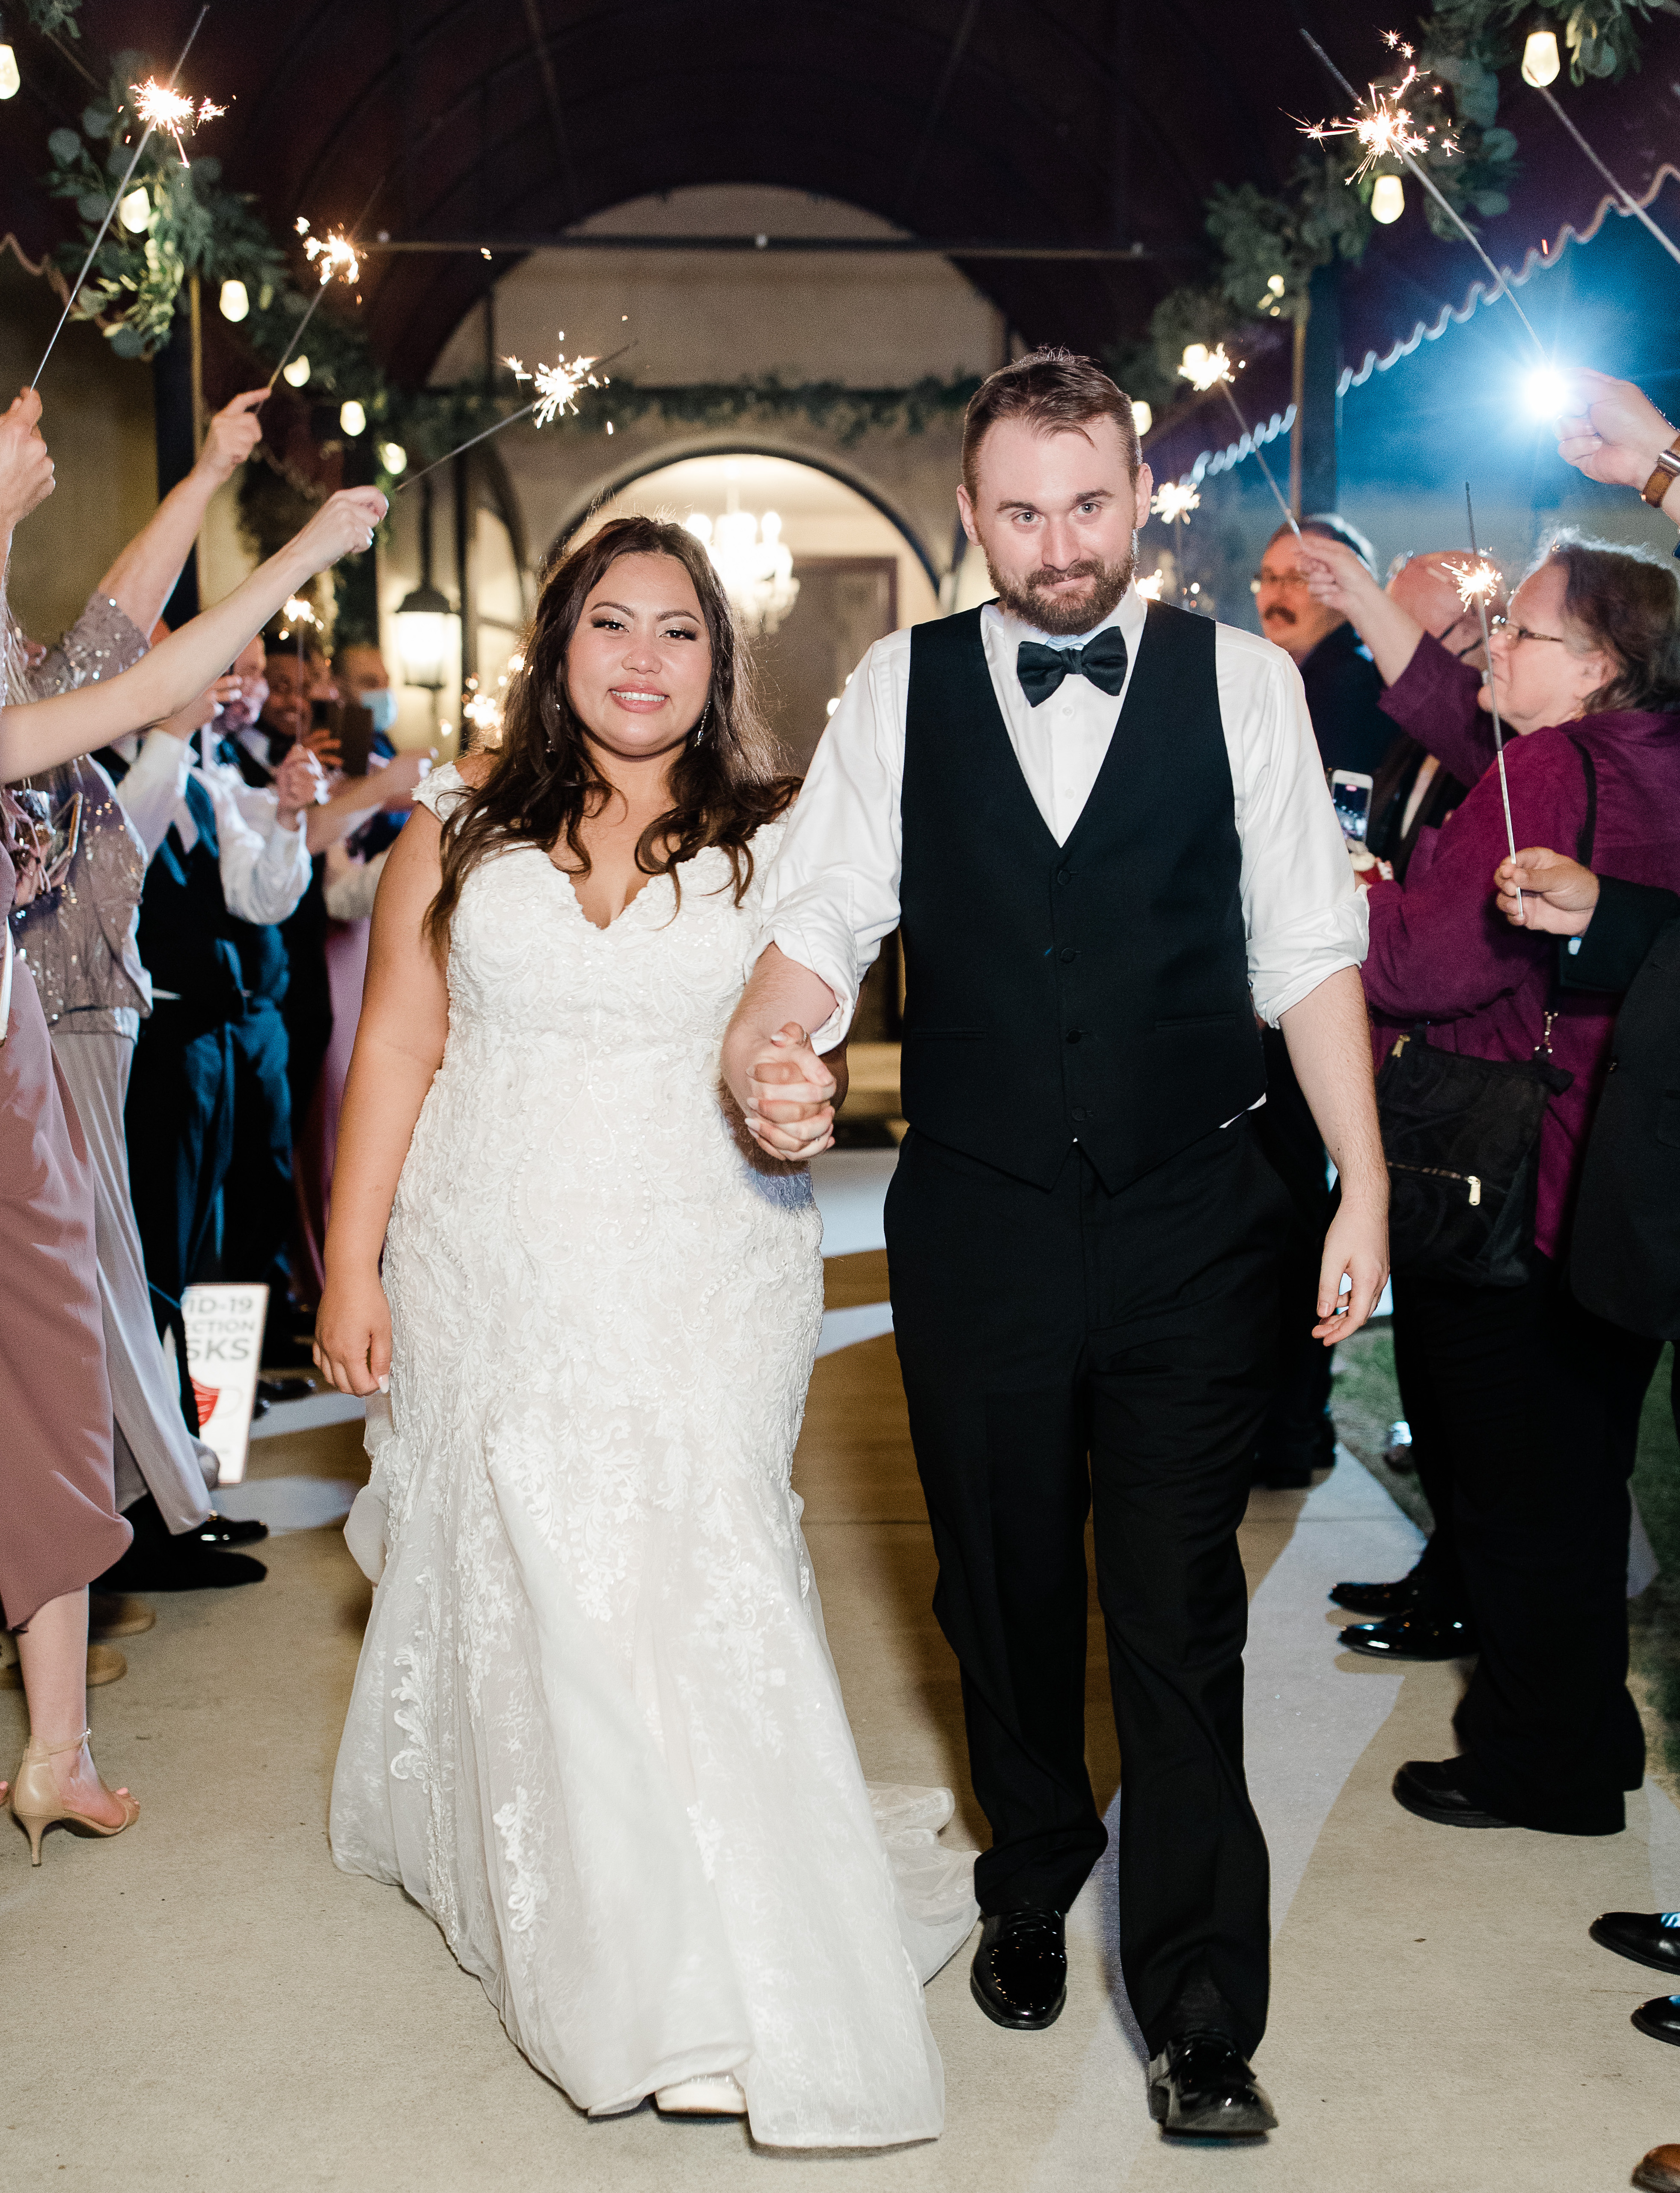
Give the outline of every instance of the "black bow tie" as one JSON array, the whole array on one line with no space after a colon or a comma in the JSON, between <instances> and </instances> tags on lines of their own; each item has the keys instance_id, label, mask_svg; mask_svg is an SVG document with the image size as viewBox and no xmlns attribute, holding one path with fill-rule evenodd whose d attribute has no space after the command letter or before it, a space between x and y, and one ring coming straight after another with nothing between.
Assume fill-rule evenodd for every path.
<instances>
[{"instance_id":1,"label":"black bow tie","mask_svg":"<svg viewBox=\"0 0 1680 2193\"><path fill-rule=\"evenodd\" d=\"M1056 691L1067 675L1082 675L1110 696L1118 696L1125 682L1128 657L1126 642L1117 627L1106 627L1084 647L1059 648L1027 641L1019 644L1016 672L1030 705L1035 707Z\"/></svg>"}]
</instances>

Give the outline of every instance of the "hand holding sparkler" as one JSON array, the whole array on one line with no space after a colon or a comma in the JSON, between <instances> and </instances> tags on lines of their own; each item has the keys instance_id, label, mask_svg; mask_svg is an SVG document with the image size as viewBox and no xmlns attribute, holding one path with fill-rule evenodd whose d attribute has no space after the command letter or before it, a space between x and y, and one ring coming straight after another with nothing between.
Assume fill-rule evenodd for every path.
<instances>
[{"instance_id":1,"label":"hand holding sparkler","mask_svg":"<svg viewBox=\"0 0 1680 2193\"><path fill-rule=\"evenodd\" d=\"M6 546L14 525L54 490L54 464L38 427L43 404L34 388L24 388L0 419L0 571L3 570Z\"/></svg>"},{"instance_id":2,"label":"hand holding sparkler","mask_svg":"<svg viewBox=\"0 0 1680 2193\"><path fill-rule=\"evenodd\" d=\"M1494 873L1496 899L1500 912L1514 925L1570 936L1583 934L1590 924L1601 892L1597 875L1578 862L1546 848L1529 848L1502 862Z\"/></svg>"},{"instance_id":3,"label":"hand holding sparkler","mask_svg":"<svg viewBox=\"0 0 1680 2193\"><path fill-rule=\"evenodd\" d=\"M261 423L258 413L267 395L266 388L243 392L211 418L197 463L205 473L225 484L251 455L261 438Z\"/></svg>"},{"instance_id":4,"label":"hand holding sparkler","mask_svg":"<svg viewBox=\"0 0 1680 2193\"><path fill-rule=\"evenodd\" d=\"M1635 385L1583 367L1564 375L1573 409L1557 421L1559 455L1586 476L1603 484L1626 485L1641 490L1656 467L1659 454L1670 447L1675 438L1674 427Z\"/></svg>"}]
</instances>

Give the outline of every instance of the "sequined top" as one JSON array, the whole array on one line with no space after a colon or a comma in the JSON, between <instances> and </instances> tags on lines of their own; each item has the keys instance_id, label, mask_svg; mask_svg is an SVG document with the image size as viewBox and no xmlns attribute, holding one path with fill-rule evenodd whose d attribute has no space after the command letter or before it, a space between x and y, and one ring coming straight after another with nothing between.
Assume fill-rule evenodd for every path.
<instances>
[{"instance_id":1,"label":"sequined top","mask_svg":"<svg viewBox=\"0 0 1680 2193\"><path fill-rule=\"evenodd\" d=\"M77 849L65 885L14 916L14 935L32 971L49 1023L56 1029L67 1015L77 1031L107 1031L134 1036L140 1016L151 1011L151 988L136 946L140 901L147 864L144 845L121 807L109 776L89 756L53 770L40 781L57 809L79 789L84 803ZM147 651L147 639L111 600L95 595L76 624L27 679L31 698L48 698L128 669Z\"/></svg>"}]
</instances>

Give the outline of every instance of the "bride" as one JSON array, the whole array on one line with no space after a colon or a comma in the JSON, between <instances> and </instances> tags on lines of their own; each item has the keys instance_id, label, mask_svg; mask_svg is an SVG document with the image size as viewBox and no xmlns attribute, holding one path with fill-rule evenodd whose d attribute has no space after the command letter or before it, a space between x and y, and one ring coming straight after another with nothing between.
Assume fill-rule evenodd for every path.
<instances>
[{"instance_id":1,"label":"bride","mask_svg":"<svg viewBox=\"0 0 1680 2193\"><path fill-rule=\"evenodd\" d=\"M501 748L432 775L383 875L337 1159L316 1360L340 1389L369 1394L373 1474L346 1532L378 1585L334 1781L330 1838L338 1864L403 1887L431 1914L531 2061L593 2116L637 2108L746 2115L757 2140L778 2146L866 2146L935 2137L943 2125L942 2070L921 1992L973 1924L969 1859L936 1846L946 1792L866 1789L826 1645L789 1469L821 1316L820 1228L807 1172L768 1159L719 1093L719 1042L758 951L760 884L796 787L771 775L729 610L704 548L677 525L633 518L611 523L551 573L507 703Z\"/></svg>"}]
</instances>

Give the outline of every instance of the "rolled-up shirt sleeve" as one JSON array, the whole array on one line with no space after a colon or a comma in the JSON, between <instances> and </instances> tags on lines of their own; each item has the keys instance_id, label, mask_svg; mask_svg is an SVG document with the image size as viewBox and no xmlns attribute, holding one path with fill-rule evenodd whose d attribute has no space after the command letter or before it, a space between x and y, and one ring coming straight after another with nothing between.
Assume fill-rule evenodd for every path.
<instances>
[{"instance_id":1,"label":"rolled-up shirt sleeve","mask_svg":"<svg viewBox=\"0 0 1680 2193\"><path fill-rule=\"evenodd\" d=\"M1248 942L1249 976L1255 1009L1271 1026L1339 969L1360 967L1368 948L1368 913L1328 792L1299 671L1285 654L1268 643L1221 626L1216 650L1216 675L1233 779L1237 828L1242 849L1241 894Z\"/></svg>"},{"instance_id":2,"label":"rolled-up shirt sleeve","mask_svg":"<svg viewBox=\"0 0 1680 2193\"><path fill-rule=\"evenodd\" d=\"M305 830L275 827L266 836L246 822L226 787L214 776L201 772L200 780L214 804L222 891L229 911L239 919L259 925L283 922L295 908L309 885L311 870Z\"/></svg>"},{"instance_id":3,"label":"rolled-up shirt sleeve","mask_svg":"<svg viewBox=\"0 0 1680 2193\"><path fill-rule=\"evenodd\" d=\"M157 854L182 802L191 755L190 743L159 728L149 731L134 761L116 790L118 803L144 844L148 860Z\"/></svg>"},{"instance_id":4,"label":"rolled-up shirt sleeve","mask_svg":"<svg viewBox=\"0 0 1680 2193\"><path fill-rule=\"evenodd\" d=\"M911 635L902 631L871 646L849 682L822 738L766 881L761 945L776 944L784 955L817 975L835 993L837 1011L813 1034L815 1049L827 1051L845 1039L863 977L899 919L901 864L900 798Z\"/></svg>"}]
</instances>

